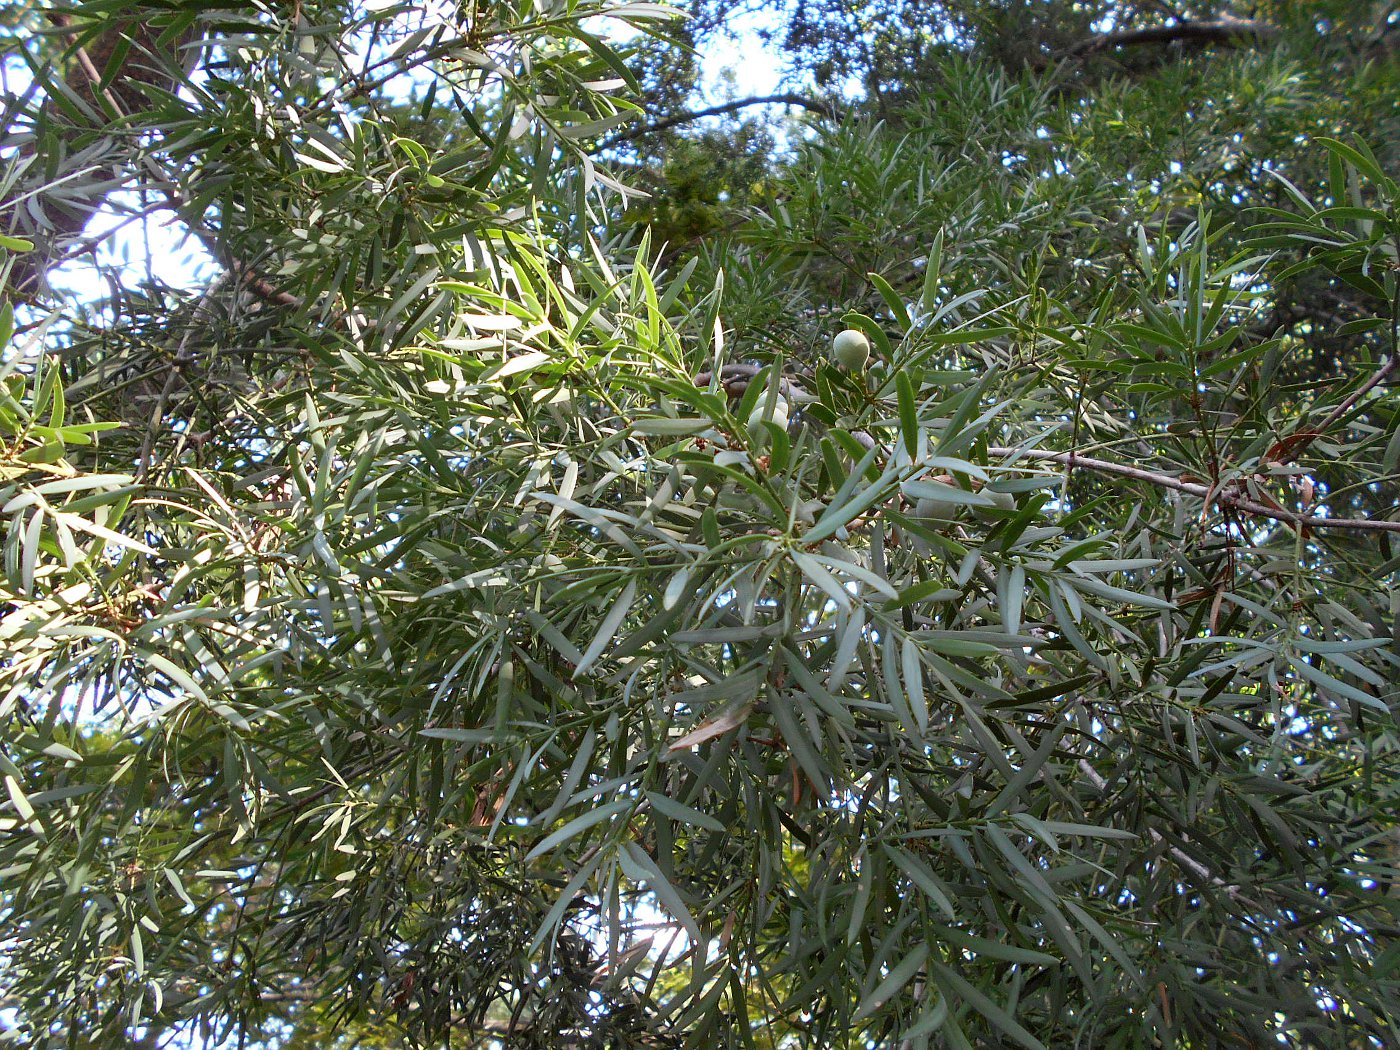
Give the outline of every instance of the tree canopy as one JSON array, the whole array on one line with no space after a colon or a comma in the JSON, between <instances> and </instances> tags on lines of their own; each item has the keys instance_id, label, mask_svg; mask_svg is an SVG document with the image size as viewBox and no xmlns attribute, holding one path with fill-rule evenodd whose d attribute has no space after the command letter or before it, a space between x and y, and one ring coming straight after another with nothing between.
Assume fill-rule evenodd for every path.
<instances>
[{"instance_id":1,"label":"tree canopy","mask_svg":"<svg viewBox=\"0 0 1400 1050\"><path fill-rule=\"evenodd\" d=\"M1400 1044L1400 749L1396 721L1400 664L1400 81L1394 4L899 0L785 5L766 31L789 69L777 106L695 104L695 47L724 35L745 6L592 0L79 0L0 4L6 51L0 223L0 721L0 1036L22 1046L594 1048L1381 1047ZM178 268L130 233L173 229L198 261Z\"/></svg>"}]
</instances>

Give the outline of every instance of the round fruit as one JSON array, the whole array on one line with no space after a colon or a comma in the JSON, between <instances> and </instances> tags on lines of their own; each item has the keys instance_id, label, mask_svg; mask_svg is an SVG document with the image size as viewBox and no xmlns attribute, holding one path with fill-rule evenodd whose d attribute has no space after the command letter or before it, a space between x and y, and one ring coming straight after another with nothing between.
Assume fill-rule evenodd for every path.
<instances>
[{"instance_id":1,"label":"round fruit","mask_svg":"<svg viewBox=\"0 0 1400 1050\"><path fill-rule=\"evenodd\" d=\"M913 517L921 520L936 521L945 521L952 520L956 515L958 504L950 501L928 498L920 498L915 503L913 509Z\"/></svg>"},{"instance_id":2,"label":"round fruit","mask_svg":"<svg viewBox=\"0 0 1400 1050\"><path fill-rule=\"evenodd\" d=\"M1017 505L1014 494L994 490L989 488L982 488L982 494L993 500L994 508L973 506L974 515L985 521L995 521L999 516L995 511L1014 511Z\"/></svg>"},{"instance_id":3,"label":"round fruit","mask_svg":"<svg viewBox=\"0 0 1400 1050\"><path fill-rule=\"evenodd\" d=\"M765 412L765 406L761 403L755 407L748 418L747 425L751 436L755 442L760 444L767 438L767 432L761 425L765 422L773 422L779 429L786 430L789 422L789 409L786 401L779 400L774 403L771 413Z\"/></svg>"},{"instance_id":4,"label":"round fruit","mask_svg":"<svg viewBox=\"0 0 1400 1050\"><path fill-rule=\"evenodd\" d=\"M835 359L842 367L854 372L860 372L864 370L869 360L870 352L870 342L864 333L855 329L846 329L837 334L833 339L832 348Z\"/></svg>"}]
</instances>

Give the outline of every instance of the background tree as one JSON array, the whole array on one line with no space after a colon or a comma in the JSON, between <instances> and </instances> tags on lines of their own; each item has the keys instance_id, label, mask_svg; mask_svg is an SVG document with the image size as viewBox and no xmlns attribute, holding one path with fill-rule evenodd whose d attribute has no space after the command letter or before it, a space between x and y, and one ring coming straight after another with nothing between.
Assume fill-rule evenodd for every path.
<instances>
[{"instance_id":1,"label":"background tree","mask_svg":"<svg viewBox=\"0 0 1400 1050\"><path fill-rule=\"evenodd\" d=\"M1395 621L1400 209L1389 8L1262 5L1239 30L1216 8L1041 3L796 9L793 68L866 84L837 117L812 98L771 154L756 129L691 131L675 112L686 80L639 82L610 22L665 33L671 10L646 4L92 3L6 10L34 85L7 98L0 511L6 516L0 649L0 906L8 952L0 977L16 1043L67 1047L258 1039L270 1045L591 1047L1384 1046L1397 1041ZM49 279L101 211L178 221L213 260L193 291L109 268L102 293L64 297ZM864 334L869 362L830 360L840 329ZM754 147L724 158L727 133Z\"/></svg>"}]
</instances>

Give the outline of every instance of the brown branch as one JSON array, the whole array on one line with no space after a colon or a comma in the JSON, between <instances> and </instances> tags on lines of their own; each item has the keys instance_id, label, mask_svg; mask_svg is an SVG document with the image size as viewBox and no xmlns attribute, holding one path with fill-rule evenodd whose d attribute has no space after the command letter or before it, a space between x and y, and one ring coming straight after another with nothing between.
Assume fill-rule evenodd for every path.
<instances>
[{"instance_id":1,"label":"brown branch","mask_svg":"<svg viewBox=\"0 0 1400 1050\"><path fill-rule=\"evenodd\" d=\"M235 258L231 258L226 261L227 268L251 291L261 298L274 304L299 308L304 305L304 301L298 296L290 292L280 289ZM203 231L195 224L191 222L190 229L217 260L220 254L215 239Z\"/></svg>"},{"instance_id":2,"label":"brown branch","mask_svg":"<svg viewBox=\"0 0 1400 1050\"><path fill-rule=\"evenodd\" d=\"M22 187L16 186L13 195L0 203L9 214L10 232L34 241L35 247L32 251L16 256L9 275L9 284L12 291L23 298L35 295L42 289L44 278L68 247L68 242L79 236L115 185L105 184L94 189L95 196L83 201L69 200L45 216L47 223L37 221L17 205L26 194L21 195ZM64 45L72 52L73 61L62 77L68 88L82 101L102 110L98 95L102 78L95 62L69 29L71 20L67 13L49 12L47 18L55 27ZM118 119L125 114L111 86L101 90L101 98ZM33 156L37 138L20 143L17 152L20 157ZM59 137L66 144L74 143L78 128L64 128ZM50 102L45 100L42 111L49 114L55 112ZM106 164L92 166L91 171L108 171Z\"/></svg>"},{"instance_id":3,"label":"brown branch","mask_svg":"<svg viewBox=\"0 0 1400 1050\"><path fill-rule=\"evenodd\" d=\"M730 363L722 366L719 375L720 386L731 400L742 397L753 379L765 366L741 363ZM787 377L779 377L779 393L790 400L812 400L799 383ZM707 387L714 377L711 371L702 371L693 378L697 387Z\"/></svg>"},{"instance_id":4,"label":"brown branch","mask_svg":"<svg viewBox=\"0 0 1400 1050\"><path fill-rule=\"evenodd\" d=\"M166 379L152 410L138 459L136 478L143 481L150 470L152 456L158 435L163 426L166 408L177 384L185 370L193 359L189 347L196 330L206 318L211 302L224 282L221 276L208 286L197 303L168 368Z\"/></svg>"},{"instance_id":5,"label":"brown branch","mask_svg":"<svg viewBox=\"0 0 1400 1050\"><path fill-rule=\"evenodd\" d=\"M116 23L96 38L97 60L73 33L71 16L60 12L48 12L48 17L73 55L74 65L64 78L69 87L90 103L97 104L99 93L113 115L122 120L145 100L140 86L145 82L168 90L174 87L173 81L137 67L125 68L103 89L99 64L105 64L130 28L126 22ZM16 231L50 243L43 248L16 258L10 277L11 288L22 295L35 294L48 270L78 251L62 242L77 238L106 200L111 186L98 190L94 198L53 218L54 226L49 237L41 236L41 231L22 228ZM273 285L236 258L228 257L220 251L216 238L203 228L197 217L189 216L174 188L164 190L168 204L215 260L236 275L251 292L270 303L300 308L302 299ZM139 45L153 44L151 30L143 26L133 30ZM115 231L109 231L98 238L90 238L78 247L89 251ZM157 167L157 175L167 178Z\"/></svg>"},{"instance_id":6,"label":"brown branch","mask_svg":"<svg viewBox=\"0 0 1400 1050\"><path fill-rule=\"evenodd\" d=\"M1233 46L1266 40L1279 34L1277 27L1257 21L1227 17L1208 21L1182 21L1169 25L1105 33L1088 39L1070 50L1067 57L1080 58L1114 49L1154 44L1169 44L1184 42Z\"/></svg>"},{"instance_id":7,"label":"brown branch","mask_svg":"<svg viewBox=\"0 0 1400 1050\"><path fill-rule=\"evenodd\" d=\"M1293 526L1311 529L1340 529L1362 531L1380 531L1400 533L1400 521L1322 517L1306 515L1258 502L1238 493L1123 464L1086 457L1073 452L1054 452L993 446L987 450L989 455L998 458L1021 458L1064 464L1072 469L1076 468L1143 481L1158 487L1194 496L1253 515L1283 522Z\"/></svg>"},{"instance_id":8,"label":"brown branch","mask_svg":"<svg viewBox=\"0 0 1400 1050\"><path fill-rule=\"evenodd\" d=\"M750 97L698 110L679 113L650 124L632 128L615 135L594 147L593 152L605 151L625 142L710 116L722 115L755 105L768 104L780 104L797 106L826 117L835 117L839 114L835 107L825 102L794 93L782 93L773 95Z\"/></svg>"},{"instance_id":9,"label":"brown branch","mask_svg":"<svg viewBox=\"0 0 1400 1050\"><path fill-rule=\"evenodd\" d=\"M1314 430L1300 435L1297 441L1277 462L1282 463L1292 462L1299 458L1316 439L1324 435L1363 397L1392 373L1400 363L1400 358L1392 355L1363 384L1332 411Z\"/></svg>"},{"instance_id":10,"label":"brown branch","mask_svg":"<svg viewBox=\"0 0 1400 1050\"><path fill-rule=\"evenodd\" d=\"M1400 533L1400 521L1319 517L1299 513L1253 500L1242 493L1188 481L1129 465L1083 456L1077 453L1018 449L1013 447L991 446L988 455L997 458L1020 458L1059 463L1104 474L1125 477L1201 498L1210 503L1306 529L1341 529L1357 531L1379 531ZM742 396L761 366L738 363L724 365L720 373L721 387L730 398ZM1340 418L1356 401L1393 371L1400 359L1393 357L1323 421L1322 430ZM785 378L780 380L782 395L797 400L809 400L810 396L797 384ZM697 386L708 386L714 376L706 370L693 377ZM861 430L856 435L866 447L873 447L873 440Z\"/></svg>"},{"instance_id":11,"label":"brown branch","mask_svg":"<svg viewBox=\"0 0 1400 1050\"><path fill-rule=\"evenodd\" d=\"M127 115L111 87L101 88L102 76L87 49L77 43L77 38L71 33L66 32L62 35L66 43L73 49L78 65L85 77L90 91L96 93L100 87L102 96L109 104L114 115L121 117ZM52 24L61 29L68 30L71 26L71 18L66 14L55 12L48 12L48 18Z\"/></svg>"}]
</instances>

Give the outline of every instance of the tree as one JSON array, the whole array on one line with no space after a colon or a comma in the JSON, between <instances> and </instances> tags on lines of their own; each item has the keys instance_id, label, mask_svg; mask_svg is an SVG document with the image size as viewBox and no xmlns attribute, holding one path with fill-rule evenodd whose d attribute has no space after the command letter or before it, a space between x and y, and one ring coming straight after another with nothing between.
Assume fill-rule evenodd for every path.
<instances>
[{"instance_id":1,"label":"tree","mask_svg":"<svg viewBox=\"0 0 1400 1050\"><path fill-rule=\"evenodd\" d=\"M95 0L60 10L8 6L35 87L8 103L4 344L0 717L5 718L0 903L8 952L0 977L18 1043L68 1047L240 1039L280 1046L626 1047L1383 1046L1395 1041L1400 992L1396 923L1395 571L1400 210L1388 22L1318 26L1290 4L1259 11L1249 33L1196 31L1215 10L1035 4L1057 61L1008 57L1012 5L939 5L940 44L907 18L923 62L896 86L790 125L787 153L723 163L721 140L670 123L672 165L649 168L643 88L602 17L660 34L671 11L651 4L167 3L139 8ZM96 212L173 215L213 260L193 290L107 271L109 295L62 296L49 279ZM832 361L831 338L849 328L871 345L869 363ZM731 181L708 197L694 170ZM673 219L663 244L642 220Z\"/></svg>"}]
</instances>

